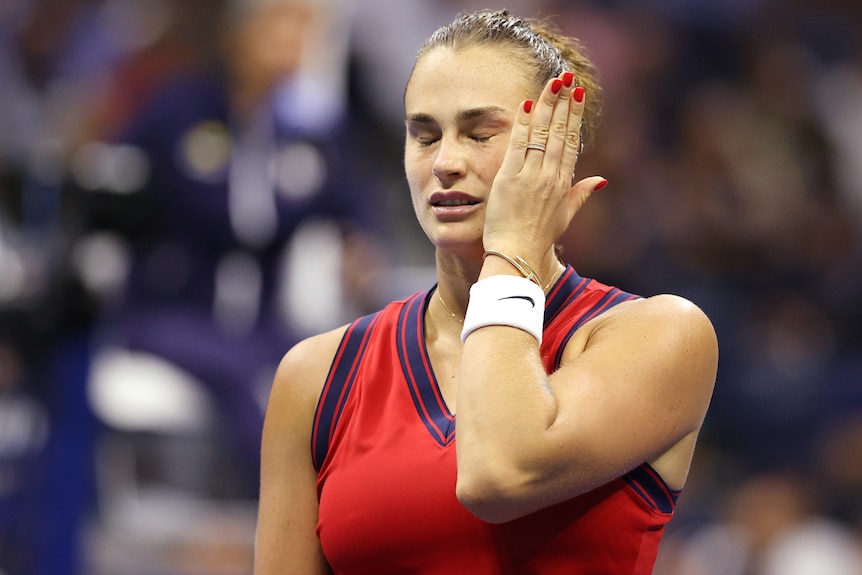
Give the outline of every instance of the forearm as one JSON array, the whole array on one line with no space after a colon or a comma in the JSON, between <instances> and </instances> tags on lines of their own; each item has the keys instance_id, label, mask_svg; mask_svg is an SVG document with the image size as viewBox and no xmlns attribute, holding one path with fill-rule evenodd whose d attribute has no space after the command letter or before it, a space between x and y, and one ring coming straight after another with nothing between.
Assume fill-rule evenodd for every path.
<instances>
[{"instance_id":1,"label":"forearm","mask_svg":"<svg viewBox=\"0 0 862 575\"><path fill-rule=\"evenodd\" d=\"M531 484L547 477L548 465L559 458L548 456L554 442L555 422L560 409L541 362L535 339L525 332L511 327L490 326L476 331L467 338L462 359L458 391L457 451L460 495L469 500L480 497L511 499L528 490Z\"/></svg>"},{"instance_id":2,"label":"forearm","mask_svg":"<svg viewBox=\"0 0 862 575\"><path fill-rule=\"evenodd\" d=\"M536 452L537 442L543 441L558 412L558 406L542 364L538 342L542 336L545 296L541 287L519 276L515 268L504 257L486 257L479 280L471 289L469 310L466 319L464 349L462 356L458 391L458 434L459 456L464 461L487 463L511 471L528 470ZM499 321L512 324L475 327ZM511 327L526 322L527 327Z\"/></svg>"}]
</instances>

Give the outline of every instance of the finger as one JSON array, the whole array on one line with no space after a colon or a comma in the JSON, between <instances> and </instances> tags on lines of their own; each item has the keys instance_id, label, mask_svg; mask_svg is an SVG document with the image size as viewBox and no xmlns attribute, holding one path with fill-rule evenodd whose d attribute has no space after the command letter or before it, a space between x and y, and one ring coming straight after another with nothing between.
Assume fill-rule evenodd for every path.
<instances>
[{"instance_id":1,"label":"finger","mask_svg":"<svg viewBox=\"0 0 862 575\"><path fill-rule=\"evenodd\" d=\"M554 78L547 83L541 95L531 120L528 143L537 144L546 148L542 150L535 150L533 154L528 148L528 144L523 147L527 153L525 157L525 163L531 157L538 161L543 161L547 153L547 147L549 143L550 125L559 105L560 95L563 91L563 81L559 78Z\"/></svg>"},{"instance_id":2,"label":"finger","mask_svg":"<svg viewBox=\"0 0 862 575\"><path fill-rule=\"evenodd\" d=\"M509 153L512 154L512 164L516 164L519 171L528 162L533 162L541 164L544 158L548 141L549 126L557 103L558 95L562 87L562 82L558 77L548 82L539 98L537 103L531 104L530 109L525 112L523 107L519 112L511 137Z\"/></svg>"},{"instance_id":3,"label":"finger","mask_svg":"<svg viewBox=\"0 0 862 575\"><path fill-rule=\"evenodd\" d=\"M510 146L501 168L503 172L513 171L518 173L531 156L535 161L542 162L547 148L550 123L557 107L558 97L563 90L563 81L559 78L554 78L547 83L538 101L527 100L523 101L517 113L510 137ZM554 156L559 159L559 152Z\"/></svg>"},{"instance_id":4,"label":"finger","mask_svg":"<svg viewBox=\"0 0 862 575\"><path fill-rule=\"evenodd\" d=\"M562 161L571 159L564 153L573 128L577 134L577 122L579 118L574 119L576 123L572 125L571 111L574 82L574 74L568 71L561 73L559 80L559 88L549 124L547 144L547 159L558 164ZM571 164L571 169L567 169L568 164L562 163L560 167L560 172L567 171L571 174L575 164Z\"/></svg>"},{"instance_id":5,"label":"finger","mask_svg":"<svg viewBox=\"0 0 862 575\"><path fill-rule=\"evenodd\" d=\"M526 146L529 140L531 119L535 108L535 104L533 100L523 100L517 111L510 136L509 146L499 172L503 174L515 175L522 170L525 159Z\"/></svg>"},{"instance_id":6,"label":"finger","mask_svg":"<svg viewBox=\"0 0 862 575\"><path fill-rule=\"evenodd\" d=\"M563 174L570 174L574 179L574 171L582 146L582 136L581 129L586 97L584 88L574 85L570 91L570 100L567 112L566 129L562 141L562 148L560 161Z\"/></svg>"}]
</instances>

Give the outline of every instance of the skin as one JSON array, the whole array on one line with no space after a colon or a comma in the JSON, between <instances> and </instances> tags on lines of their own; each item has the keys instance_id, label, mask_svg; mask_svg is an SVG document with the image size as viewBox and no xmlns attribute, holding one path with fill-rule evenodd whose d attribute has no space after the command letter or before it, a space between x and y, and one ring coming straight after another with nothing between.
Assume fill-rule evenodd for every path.
<instances>
[{"instance_id":1,"label":"skin","mask_svg":"<svg viewBox=\"0 0 862 575\"><path fill-rule=\"evenodd\" d=\"M520 329L502 326L480 328L460 343L460 321L435 297L426 312L426 344L448 409L458 414L456 497L474 514L488 522L505 522L586 492L648 461L673 489L684 486L696 440L711 397L717 366L717 343L711 323L695 305L679 297L662 295L621 304L580 328L565 348L561 369L549 376L544 373L535 339ZM486 248L523 257L547 283L565 269L554 255L554 243L603 178L590 176L572 185L583 102L574 100L572 87L533 86L516 59L498 49L483 47L458 51L438 47L420 57L406 91L405 169L418 222L436 247L439 293L454 314L463 317L472 283L498 274L520 275L505 259L481 256ZM309 445L314 408L344 327L304 341L286 354L274 383L264 430L261 498L255 571L259 575L280 574L288 565L294 573L328 573L316 536L317 502ZM525 149L529 141L546 143L546 152ZM529 114L523 106L526 99L535 100Z\"/></svg>"}]
</instances>

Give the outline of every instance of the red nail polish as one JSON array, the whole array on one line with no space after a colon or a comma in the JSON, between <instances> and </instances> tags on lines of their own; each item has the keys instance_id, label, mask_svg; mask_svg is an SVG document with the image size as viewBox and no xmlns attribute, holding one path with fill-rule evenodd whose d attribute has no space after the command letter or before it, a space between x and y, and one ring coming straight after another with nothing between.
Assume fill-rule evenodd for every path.
<instances>
[{"instance_id":1,"label":"red nail polish","mask_svg":"<svg viewBox=\"0 0 862 575\"><path fill-rule=\"evenodd\" d=\"M554 79L551 86L552 93L556 94L559 93L560 89L562 88L563 82L559 79Z\"/></svg>"},{"instance_id":2,"label":"red nail polish","mask_svg":"<svg viewBox=\"0 0 862 575\"><path fill-rule=\"evenodd\" d=\"M608 184L608 179L604 179L598 183L594 188L593 192L597 192L603 188Z\"/></svg>"},{"instance_id":3,"label":"red nail polish","mask_svg":"<svg viewBox=\"0 0 862 575\"><path fill-rule=\"evenodd\" d=\"M580 86L576 87L573 93L573 97L576 102L580 103L583 101L585 92L584 88Z\"/></svg>"},{"instance_id":4,"label":"red nail polish","mask_svg":"<svg viewBox=\"0 0 862 575\"><path fill-rule=\"evenodd\" d=\"M566 87L571 87L573 83L574 76L573 72L565 72L563 75L562 79L563 83Z\"/></svg>"},{"instance_id":5,"label":"red nail polish","mask_svg":"<svg viewBox=\"0 0 862 575\"><path fill-rule=\"evenodd\" d=\"M526 100L523 105L523 109L525 113L530 113L533 105L533 101L531 100Z\"/></svg>"}]
</instances>

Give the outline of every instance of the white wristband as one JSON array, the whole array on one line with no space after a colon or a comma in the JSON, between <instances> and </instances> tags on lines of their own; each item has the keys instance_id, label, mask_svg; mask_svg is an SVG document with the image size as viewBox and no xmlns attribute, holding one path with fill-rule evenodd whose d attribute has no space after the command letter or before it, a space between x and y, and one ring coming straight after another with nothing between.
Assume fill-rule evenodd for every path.
<instances>
[{"instance_id":1,"label":"white wristband","mask_svg":"<svg viewBox=\"0 0 862 575\"><path fill-rule=\"evenodd\" d=\"M474 331L480 328L493 325L514 327L531 333L541 345L545 307L545 295L543 289L529 279L507 275L495 275L476 282L470 289L470 296L461 336L462 342Z\"/></svg>"}]
</instances>

